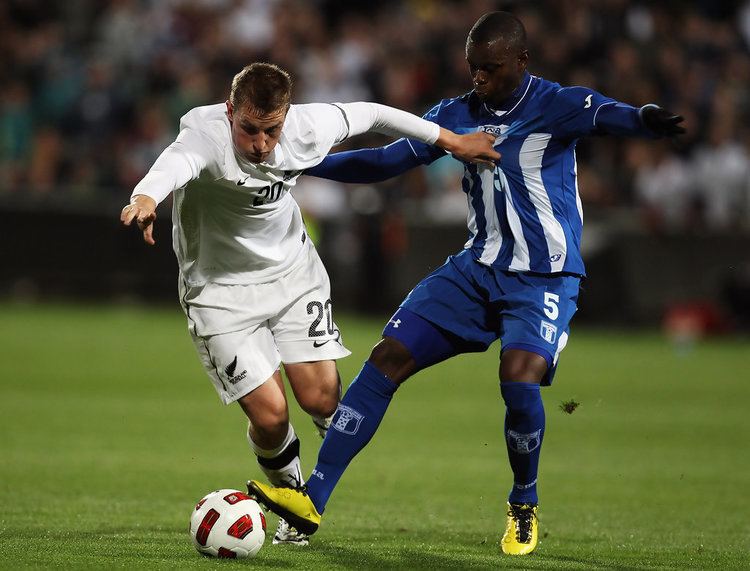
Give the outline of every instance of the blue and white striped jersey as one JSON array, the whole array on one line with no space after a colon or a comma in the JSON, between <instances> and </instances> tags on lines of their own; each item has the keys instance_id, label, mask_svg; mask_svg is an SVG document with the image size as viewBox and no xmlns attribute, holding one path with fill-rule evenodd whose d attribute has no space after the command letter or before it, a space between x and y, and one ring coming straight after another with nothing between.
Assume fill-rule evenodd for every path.
<instances>
[{"instance_id":1,"label":"blue and white striped jersey","mask_svg":"<svg viewBox=\"0 0 750 571\"><path fill-rule=\"evenodd\" d=\"M559 272L586 275L580 249L583 215L578 188L575 148L578 137L595 134L651 135L640 120L639 109L610 99L591 89L582 87L564 87L527 73L519 87L501 109L495 110L481 103L473 93L442 101L426 114L425 118L457 133L465 133L483 130L496 135L495 148L503 155L496 168L464 163L463 191L467 194L469 238L465 245L480 263L503 270L546 274ZM410 140L409 144L421 164L428 164L446 154L442 149Z\"/></svg>"}]
</instances>

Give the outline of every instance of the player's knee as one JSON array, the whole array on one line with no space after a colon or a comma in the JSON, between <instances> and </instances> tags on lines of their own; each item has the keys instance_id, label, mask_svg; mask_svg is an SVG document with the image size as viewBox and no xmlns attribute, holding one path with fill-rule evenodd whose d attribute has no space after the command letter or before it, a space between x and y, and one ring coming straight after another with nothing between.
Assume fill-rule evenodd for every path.
<instances>
[{"instance_id":1,"label":"player's knee","mask_svg":"<svg viewBox=\"0 0 750 571\"><path fill-rule=\"evenodd\" d=\"M253 422L252 425L253 432L258 435L259 439L262 441L274 441L282 439L288 430L288 419L274 418L267 417L258 422Z\"/></svg>"},{"instance_id":2,"label":"player's knee","mask_svg":"<svg viewBox=\"0 0 750 571\"><path fill-rule=\"evenodd\" d=\"M515 349L510 349L502 353L500 364L500 381L505 382L518 381L540 383L547 371L547 362L545 358L538 354L533 352Z\"/></svg>"},{"instance_id":3,"label":"player's knee","mask_svg":"<svg viewBox=\"0 0 750 571\"><path fill-rule=\"evenodd\" d=\"M373 349L368 360L374 366L382 373L397 384L402 382L415 372L416 366L414 359L409 351L403 343L391 337L384 337Z\"/></svg>"},{"instance_id":4,"label":"player's knee","mask_svg":"<svg viewBox=\"0 0 750 571\"><path fill-rule=\"evenodd\" d=\"M287 431L289 421L288 410L285 402L283 403L268 403L260 410L253 411L248 416L253 428L257 431L270 435Z\"/></svg>"}]
</instances>

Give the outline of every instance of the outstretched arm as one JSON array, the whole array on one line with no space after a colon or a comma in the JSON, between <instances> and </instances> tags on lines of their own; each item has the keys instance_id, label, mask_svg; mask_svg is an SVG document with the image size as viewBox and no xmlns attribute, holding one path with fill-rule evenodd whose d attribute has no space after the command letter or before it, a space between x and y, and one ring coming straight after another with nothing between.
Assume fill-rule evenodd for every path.
<instances>
[{"instance_id":1,"label":"outstretched arm","mask_svg":"<svg viewBox=\"0 0 750 571\"><path fill-rule=\"evenodd\" d=\"M384 147L363 149L330 154L321 163L306 171L306 174L347 183L376 183L394 177L422 164L426 164L431 161L422 161L415 153L407 139L401 139Z\"/></svg>"},{"instance_id":2,"label":"outstretched arm","mask_svg":"<svg viewBox=\"0 0 750 571\"><path fill-rule=\"evenodd\" d=\"M545 111L545 118L556 136L575 138L595 134L607 134L625 136L660 137L670 137L682 134L686 131L680 124L684 118L671 112L652 104L639 108L609 98L591 89L583 87L569 87L560 89L551 100Z\"/></svg>"},{"instance_id":3,"label":"outstretched arm","mask_svg":"<svg viewBox=\"0 0 750 571\"><path fill-rule=\"evenodd\" d=\"M496 137L484 132L476 132L464 135L459 135L432 122L395 108L374 103L356 102L354 103L335 104L344 112L348 125L348 132L345 138L370 131L388 135L412 138L429 145L434 145L450 153L460 160L494 167L495 163L501 156L492 148Z\"/></svg>"},{"instance_id":4,"label":"outstretched arm","mask_svg":"<svg viewBox=\"0 0 750 571\"><path fill-rule=\"evenodd\" d=\"M198 177L201 171L207 165L209 153L206 141L197 133L190 129L184 129L178 136L175 142L165 149L145 176L136 186L132 193L130 201L121 211L120 220L125 226L130 226L134 220L142 232L144 241L150 245L156 244L153 235L153 223L156 218L156 207L172 192Z\"/></svg>"},{"instance_id":5,"label":"outstretched arm","mask_svg":"<svg viewBox=\"0 0 750 571\"><path fill-rule=\"evenodd\" d=\"M637 108L620 102L603 105L596 116L596 127L600 132L617 135L638 135L650 137L672 137L683 134L687 131L681 124L685 118L654 104L650 104Z\"/></svg>"}]
</instances>

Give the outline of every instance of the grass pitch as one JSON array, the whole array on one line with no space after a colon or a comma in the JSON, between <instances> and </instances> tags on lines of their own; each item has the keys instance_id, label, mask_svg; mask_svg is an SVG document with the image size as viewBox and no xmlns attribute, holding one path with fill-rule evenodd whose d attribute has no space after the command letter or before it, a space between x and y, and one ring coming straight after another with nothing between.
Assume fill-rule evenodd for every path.
<instances>
[{"instance_id":1,"label":"grass pitch","mask_svg":"<svg viewBox=\"0 0 750 571\"><path fill-rule=\"evenodd\" d=\"M659 335L574 330L553 387L544 390L548 422L540 475L541 542L536 553L523 559L503 557L497 544L504 525L503 505L511 480L501 432L503 409L496 380L497 350L460 357L419 374L400 389L374 441L351 465L329 504L323 525L308 549L266 545L255 560L223 561L203 559L193 550L186 528L195 501L212 489L242 486L248 477L260 475L244 439L244 421L238 407L222 407L196 359L179 309L116 307L39 307L0 305L0 555L1 567L224 569L240 567L320 569L373 568L673 569L750 568L750 384L748 339L701 342L688 354L679 354ZM382 322L351 317L339 321L353 356L339 363L347 385L379 335ZM319 443L310 421L295 408L292 417L302 441L305 471L311 470ZM573 399L581 404L571 415L561 411L559 405Z\"/></svg>"}]
</instances>

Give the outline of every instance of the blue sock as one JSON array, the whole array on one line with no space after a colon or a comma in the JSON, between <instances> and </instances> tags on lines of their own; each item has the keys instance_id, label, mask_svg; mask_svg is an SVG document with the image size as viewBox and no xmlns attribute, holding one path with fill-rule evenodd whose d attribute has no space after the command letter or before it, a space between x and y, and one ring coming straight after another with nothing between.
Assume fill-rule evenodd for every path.
<instances>
[{"instance_id":1,"label":"blue sock","mask_svg":"<svg viewBox=\"0 0 750 571\"><path fill-rule=\"evenodd\" d=\"M537 477L540 453L545 427L545 415L539 384L521 382L501 382L501 393L506 405L505 434L509 460L514 476L514 484L509 496L510 503L538 504Z\"/></svg>"},{"instance_id":2,"label":"blue sock","mask_svg":"<svg viewBox=\"0 0 750 571\"><path fill-rule=\"evenodd\" d=\"M307 483L307 492L319 513L323 513L327 502L341 476L353 458L370 440L376 431L398 386L382 374L368 361L349 387L338 408L318 454L318 462Z\"/></svg>"}]
</instances>

